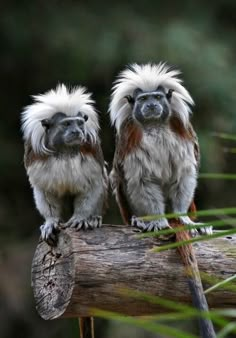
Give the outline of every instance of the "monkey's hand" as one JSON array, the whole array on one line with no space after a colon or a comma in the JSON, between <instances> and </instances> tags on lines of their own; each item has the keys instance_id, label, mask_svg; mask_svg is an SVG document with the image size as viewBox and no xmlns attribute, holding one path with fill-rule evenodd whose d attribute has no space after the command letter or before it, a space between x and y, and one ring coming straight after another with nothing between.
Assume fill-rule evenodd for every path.
<instances>
[{"instance_id":1,"label":"monkey's hand","mask_svg":"<svg viewBox=\"0 0 236 338\"><path fill-rule=\"evenodd\" d=\"M203 223L194 222L187 216L180 216L178 217L181 224L185 225L189 225L193 226L193 229L189 230L193 238L194 237L199 234L202 235L212 235L213 233L213 227L211 226L202 227L198 228L199 225L203 226Z\"/></svg>"},{"instance_id":2,"label":"monkey's hand","mask_svg":"<svg viewBox=\"0 0 236 338\"><path fill-rule=\"evenodd\" d=\"M157 220L149 221L144 221L135 216L132 216L131 222L131 226L135 227L139 229L144 232L157 231L165 229L171 228L169 224L168 223L167 219L163 218Z\"/></svg>"},{"instance_id":3,"label":"monkey's hand","mask_svg":"<svg viewBox=\"0 0 236 338\"><path fill-rule=\"evenodd\" d=\"M52 218L47 218L45 223L40 227L41 232L41 236L43 240L47 242L50 246L55 246L57 242L57 236L59 232L58 223L59 225L59 220L60 219L51 217Z\"/></svg>"},{"instance_id":4,"label":"monkey's hand","mask_svg":"<svg viewBox=\"0 0 236 338\"><path fill-rule=\"evenodd\" d=\"M70 220L64 224L63 223L62 228L68 228L68 227L76 229L77 231L82 229L86 230L88 229L92 229L101 227L102 223L102 216L92 216L88 218L82 218L78 216L72 216Z\"/></svg>"}]
</instances>

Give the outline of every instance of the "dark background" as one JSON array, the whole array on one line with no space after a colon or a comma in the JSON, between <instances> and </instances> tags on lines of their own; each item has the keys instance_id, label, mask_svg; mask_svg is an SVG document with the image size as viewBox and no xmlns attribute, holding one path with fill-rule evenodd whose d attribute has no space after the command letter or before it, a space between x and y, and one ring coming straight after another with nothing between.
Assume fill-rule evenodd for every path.
<instances>
[{"instance_id":1,"label":"dark background","mask_svg":"<svg viewBox=\"0 0 236 338\"><path fill-rule=\"evenodd\" d=\"M184 82L196 102L193 118L193 124L198 134L202 153L201 172L235 172L235 154L229 152L230 147L235 146L231 142L220 140L213 135L214 132L234 133L236 125L235 109L236 99L235 93L236 89L236 1L218 0L213 2L195 1L115 1L47 1L39 0L23 1L2 1L0 5L0 139L1 143L0 174L0 338L75 337L77 322L73 320L60 320L52 322L46 322L40 319L36 313L30 283L30 265L39 235L39 226L42 220L35 209L31 190L26 177L23 164L23 146L20 128L20 114L24 106L31 103L30 95L44 92L62 82L69 85L81 84L88 87L96 101L100 116L102 142L105 158L111 166L114 149L114 132L110 125L107 112L112 82L118 73L126 64L134 62L158 62L162 60L175 65L182 70ZM234 205L235 183L231 182L201 179L196 196L198 208L229 207ZM143 331L99 321L101 337L108 337L111 331L113 338L119 337L144 336ZM117 209L113 200L105 221L113 223L121 223Z\"/></svg>"}]
</instances>

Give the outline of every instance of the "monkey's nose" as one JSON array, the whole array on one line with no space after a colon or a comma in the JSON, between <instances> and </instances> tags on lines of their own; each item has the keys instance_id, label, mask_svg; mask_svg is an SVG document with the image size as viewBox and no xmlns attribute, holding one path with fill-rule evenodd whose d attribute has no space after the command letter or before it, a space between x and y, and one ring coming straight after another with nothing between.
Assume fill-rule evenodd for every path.
<instances>
[{"instance_id":1,"label":"monkey's nose","mask_svg":"<svg viewBox=\"0 0 236 338\"><path fill-rule=\"evenodd\" d=\"M149 103L148 105L147 103L147 108L151 110L155 110L157 107L157 105L153 103Z\"/></svg>"},{"instance_id":2,"label":"monkey's nose","mask_svg":"<svg viewBox=\"0 0 236 338\"><path fill-rule=\"evenodd\" d=\"M71 131L71 135L72 135L76 137L80 136L81 135L81 131L77 130L73 130Z\"/></svg>"}]
</instances>

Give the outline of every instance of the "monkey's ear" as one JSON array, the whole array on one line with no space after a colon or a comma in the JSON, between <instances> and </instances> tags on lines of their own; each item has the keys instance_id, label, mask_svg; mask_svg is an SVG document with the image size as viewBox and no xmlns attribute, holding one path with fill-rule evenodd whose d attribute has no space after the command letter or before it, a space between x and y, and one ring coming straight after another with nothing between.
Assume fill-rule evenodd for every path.
<instances>
[{"instance_id":1,"label":"monkey's ear","mask_svg":"<svg viewBox=\"0 0 236 338\"><path fill-rule=\"evenodd\" d=\"M134 104L134 99L131 95L127 95L123 98L127 99L128 103L132 105Z\"/></svg>"},{"instance_id":2,"label":"monkey's ear","mask_svg":"<svg viewBox=\"0 0 236 338\"><path fill-rule=\"evenodd\" d=\"M172 97L172 93L175 91L173 89L169 89L169 90L166 95L167 100L170 101Z\"/></svg>"},{"instance_id":3,"label":"monkey's ear","mask_svg":"<svg viewBox=\"0 0 236 338\"><path fill-rule=\"evenodd\" d=\"M45 130L46 131L50 128L51 122L49 119L43 119L42 121L41 119L41 124Z\"/></svg>"}]
</instances>

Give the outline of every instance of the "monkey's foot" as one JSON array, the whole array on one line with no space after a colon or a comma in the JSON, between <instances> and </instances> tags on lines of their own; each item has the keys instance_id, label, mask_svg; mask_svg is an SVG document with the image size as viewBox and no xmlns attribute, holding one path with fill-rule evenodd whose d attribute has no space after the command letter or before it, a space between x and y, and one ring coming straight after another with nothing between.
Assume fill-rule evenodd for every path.
<instances>
[{"instance_id":1,"label":"monkey's foot","mask_svg":"<svg viewBox=\"0 0 236 338\"><path fill-rule=\"evenodd\" d=\"M50 246L55 246L57 242L57 236L59 232L59 230L58 226L59 220L56 218L49 218L51 219L47 219L45 223L40 227L41 232L41 236L43 240L47 242Z\"/></svg>"},{"instance_id":2,"label":"monkey's foot","mask_svg":"<svg viewBox=\"0 0 236 338\"><path fill-rule=\"evenodd\" d=\"M74 216L69 220L69 221L62 225L62 228L68 228L68 227L76 229L78 231L82 229L86 230L88 229L92 229L101 227L102 223L102 216L92 216L86 219L82 219L78 217Z\"/></svg>"},{"instance_id":3,"label":"monkey's foot","mask_svg":"<svg viewBox=\"0 0 236 338\"><path fill-rule=\"evenodd\" d=\"M163 218L157 220L149 221L144 221L140 219L135 216L132 216L131 222L131 226L135 227L144 232L157 231L165 229L171 228L169 224L168 223L167 219Z\"/></svg>"},{"instance_id":4,"label":"monkey's foot","mask_svg":"<svg viewBox=\"0 0 236 338\"><path fill-rule=\"evenodd\" d=\"M212 235L213 233L213 227L211 226L201 227L199 229L199 225L201 225L202 226L204 223L193 222L188 216L179 216L179 221L180 219L181 224L185 225L189 225L194 227L190 230L190 232L193 238L194 237L199 234L204 235Z\"/></svg>"}]
</instances>

